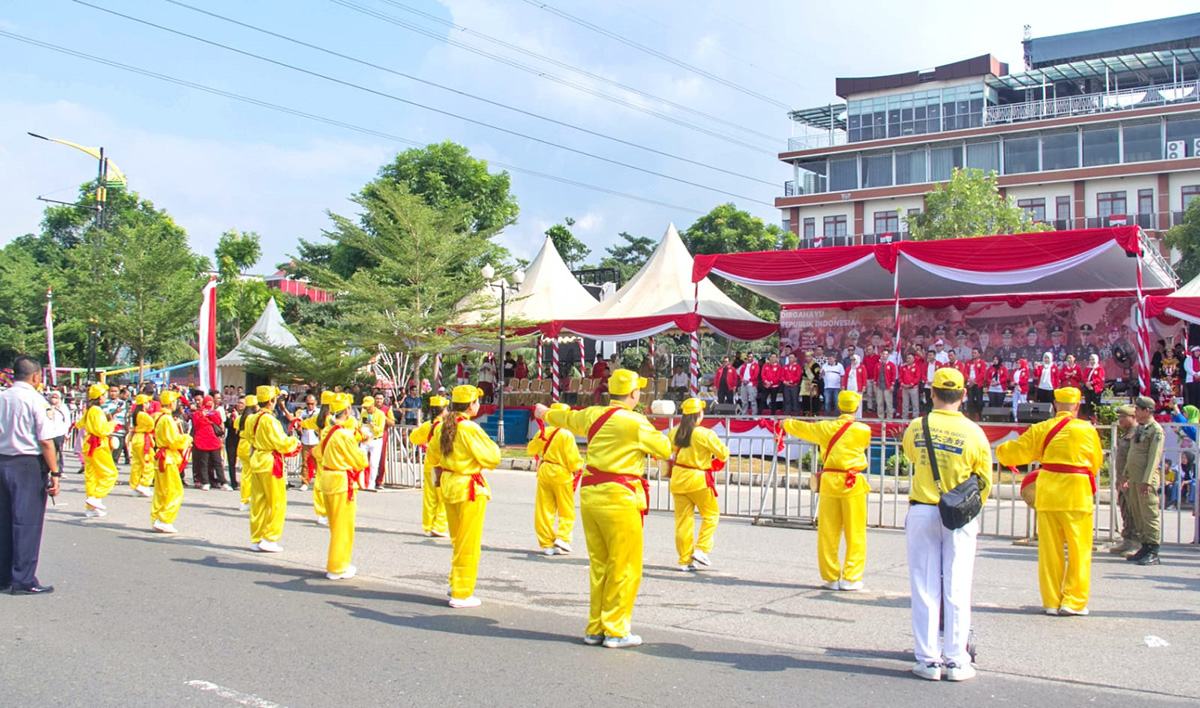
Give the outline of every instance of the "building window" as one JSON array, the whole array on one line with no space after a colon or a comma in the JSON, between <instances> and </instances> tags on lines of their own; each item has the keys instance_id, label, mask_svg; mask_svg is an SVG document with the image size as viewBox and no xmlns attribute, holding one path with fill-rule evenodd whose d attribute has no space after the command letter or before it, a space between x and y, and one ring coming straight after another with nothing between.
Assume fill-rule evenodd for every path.
<instances>
[{"instance_id":1,"label":"building window","mask_svg":"<svg viewBox=\"0 0 1200 708\"><path fill-rule=\"evenodd\" d=\"M954 169L959 169L964 166L963 157L963 150L961 146L952 147L938 147L930 149L930 181L945 181L949 180Z\"/></svg>"},{"instance_id":2,"label":"building window","mask_svg":"<svg viewBox=\"0 0 1200 708\"><path fill-rule=\"evenodd\" d=\"M973 169L980 169L986 174L993 171L999 172L1000 168L999 155L1000 157L999 142L987 142L967 145L967 154L966 167Z\"/></svg>"},{"instance_id":3,"label":"building window","mask_svg":"<svg viewBox=\"0 0 1200 708\"><path fill-rule=\"evenodd\" d=\"M810 241L815 238L815 218L809 217L804 219L803 224L803 237L806 241Z\"/></svg>"},{"instance_id":4,"label":"building window","mask_svg":"<svg viewBox=\"0 0 1200 708\"><path fill-rule=\"evenodd\" d=\"M899 152L895 154L896 185L925 183L926 179L926 153L924 149L906 152Z\"/></svg>"},{"instance_id":5,"label":"building window","mask_svg":"<svg viewBox=\"0 0 1200 708\"><path fill-rule=\"evenodd\" d=\"M1043 198L1018 200L1018 207L1029 213L1033 221L1040 223L1045 221L1046 212L1045 199Z\"/></svg>"},{"instance_id":6,"label":"building window","mask_svg":"<svg viewBox=\"0 0 1200 708\"><path fill-rule=\"evenodd\" d=\"M1200 156L1195 149L1195 141L1200 138L1200 118L1168 118L1166 124L1166 138L1168 142L1180 141L1184 142L1184 150L1183 155L1190 157Z\"/></svg>"},{"instance_id":7,"label":"building window","mask_svg":"<svg viewBox=\"0 0 1200 708\"><path fill-rule=\"evenodd\" d=\"M874 234L893 233L899 231L899 211L882 211L874 213Z\"/></svg>"},{"instance_id":8,"label":"building window","mask_svg":"<svg viewBox=\"0 0 1200 708\"><path fill-rule=\"evenodd\" d=\"M1079 167L1079 156L1078 152L1079 138L1077 131L1043 135L1041 140L1042 158L1042 170L1072 169Z\"/></svg>"},{"instance_id":9,"label":"building window","mask_svg":"<svg viewBox=\"0 0 1200 708\"><path fill-rule=\"evenodd\" d=\"M858 189L858 161L856 157L847 158L830 160L829 166L830 175L829 180L829 189L834 192Z\"/></svg>"},{"instance_id":10,"label":"building window","mask_svg":"<svg viewBox=\"0 0 1200 708\"><path fill-rule=\"evenodd\" d=\"M1039 171L1039 140L1036 136L1026 138L1011 138L1004 141L1004 168L1006 174L1016 174Z\"/></svg>"},{"instance_id":11,"label":"building window","mask_svg":"<svg viewBox=\"0 0 1200 708\"><path fill-rule=\"evenodd\" d=\"M1193 198L1200 197L1200 185L1188 185L1181 188L1181 200L1183 209L1186 210Z\"/></svg>"},{"instance_id":12,"label":"building window","mask_svg":"<svg viewBox=\"0 0 1200 708\"><path fill-rule=\"evenodd\" d=\"M1113 216L1122 216L1128 214L1126 203L1126 191L1118 192L1102 192L1097 194L1097 215L1102 218Z\"/></svg>"},{"instance_id":13,"label":"building window","mask_svg":"<svg viewBox=\"0 0 1200 708\"><path fill-rule=\"evenodd\" d=\"M1163 158L1161 135L1162 135L1160 122L1156 122L1122 126L1123 137L1124 163L1154 160L1159 160Z\"/></svg>"},{"instance_id":14,"label":"building window","mask_svg":"<svg viewBox=\"0 0 1200 708\"><path fill-rule=\"evenodd\" d=\"M1138 214L1153 214L1155 211L1153 203L1154 189L1142 189L1138 191Z\"/></svg>"},{"instance_id":15,"label":"building window","mask_svg":"<svg viewBox=\"0 0 1200 708\"><path fill-rule=\"evenodd\" d=\"M863 168L862 183L863 188L879 187L892 185L892 153L863 156L862 161Z\"/></svg>"},{"instance_id":16,"label":"building window","mask_svg":"<svg viewBox=\"0 0 1200 708\"><path fill-rule=\"evenodd\" d=\"M1067 228L1066 222L1069 222L1071 218L1071 197L1067 196L1056 197L1056 213L1055 217L1056 221L1060 222L1059 228Z\"/></svg>"},{"instance_id":17,"label":"building window","mask_svg":"<svg viewBox=\"0 0 1200 708\"><path fill-rule=\"evenodd\" d=\"M1087 167L1100 165L1115 164L1120 161L1118 128L1101 128L1099 129L1084 130L1082 134L1083 146L1083 166Z\"/></svg>"},{"instance_id":18,"label":"building window","mask_svg":"<svg viewBox=\"0 0 1200 708\"><path fill-rule=\"evenodd\" d=\"M843 236L847 235L847 218L844 214L837 216L828 216L824 217L823 230L823 237Z\"/></svg>"}]
</instances>

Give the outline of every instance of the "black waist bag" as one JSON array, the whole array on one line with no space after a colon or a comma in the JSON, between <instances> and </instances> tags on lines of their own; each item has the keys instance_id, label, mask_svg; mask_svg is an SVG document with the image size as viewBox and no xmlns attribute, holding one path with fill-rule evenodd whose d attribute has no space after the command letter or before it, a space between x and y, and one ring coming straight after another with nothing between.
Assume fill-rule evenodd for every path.
<instances>
[{"instance_id":1,"label":"black waist bag","mask_svg":"<svg viewBox=\"0 0 1200 708\"><path fill-rule=\"evenodd\" d=\"M982 500L979 476L972 474L956 487L948 491L943 491L930 429L929 416L923 418L923 431L931 469L940 493L938 508L944 527L953 530L960 529L972 521L982 511Z\"/></svg>"}]
</instances>

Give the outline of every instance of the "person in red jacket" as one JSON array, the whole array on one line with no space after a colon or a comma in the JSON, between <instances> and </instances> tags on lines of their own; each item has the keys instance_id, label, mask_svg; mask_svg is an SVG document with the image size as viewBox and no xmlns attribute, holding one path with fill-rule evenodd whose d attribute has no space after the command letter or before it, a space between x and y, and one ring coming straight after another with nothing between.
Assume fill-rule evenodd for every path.
<instances>
[{"instance_id":1,"label":"person in red jacket","mask_svg":"<svg viewBox=\"0 0 1200 708\"><path fill-rule=\"evenodd\" d=\"M514 374L515 378L522 380L529 378L529 373L528 366L522 355L519 355L514 370Z\"/></svg>"},{"instance_id":2,"label":"person in red jacket","mask_svg":"<svg viewBox=\"0 0 1200 708\"><path fill-rule=\"evenodd\" d=\"M1000 407L1004 405L1009 385L1009 369L1005 366L1001 354L995 354L992 360L992 364L985 368L984 386L987 391L989 407Z\"/></svg>"},{"instance_id":3,"label":"person in red jacket","mask_svg":"<svg viewBox=\"0 0 1200 708\"><path fill-rule=\"evenodd\" d=\"M920 406L920 388L924 379L921 371L926 367L925 362L917 363L914 355L910 352L906 355L905 364L900 367L899 378L901 388L902 416L905 420L919 416Z\"/></svg>"},{"instance_id":4,"label":"person in red jacket","mask_svg":"<svg viewBox=\"0 0 1200 708\"><path fill-rule=\"evenodd\" d=\"M795 355L790 355L783 366L781 378L783 393L783 415L795 416L800 415L799 388L803 372L803 368Z\"/></svg>"},{"instance_id":5,"label":"person in red jacket","mask_svg":"<svg viewBox=\"0 0 1200 708\"><path fill-rule=\"evenodd\" d=\"M718 404L728 404L732 405L734 401L734 395L737 390L738 382L737 371L731 364L729 357L723 357L721 366L718 367L714 375L714 386L717 390Z\"/></svg>"},{"instance_id":6,"label":"person in red jacket","mask_svg":"<svg viewBox=\"0 0 1200 708\"><path fill-rule=\"evenodd\" d=\"M894 389L898 378L899 368L892 360L890 345L884 345L877 360L876 367L873 371L868 368L868 376L874 395L877 416L886 419L893 418L895 414L894 401Z\"/></svg>"},{"instance_id":7,"label":"person in red jacket","mask_svg":"<svg viewBox=\"0 0 1200 708\"><path fill-rule=\"evenodd\" d=\"M1086 385L1082 388L1085 398L1085 404L1083 408L1083 414L1089 416L1094 415L1095 408L1100 404L1102 394L1104 390L1106 373L1104 368L1100 363L1098 354L1092 354L1089 358L1088 366L1084 374Z\"/></svg>"},{"instance_id":8,"label":"person in red jacket","mask_svg":"<svg viewBox=\"0 0 1200 708\"><path fill-rule=\"evenodd\" d=\"M967 389L967 405L968 415L977 420L981 417L984 403L984 391L987 386L987 363L983 360L981 350L977 347L972 349L970 361L966 362L964 369L964 377Z\"/></svg>"},{"instance_id":9,"label":"person in red jacket","mask_svg":"<svg viewBox=\"0 0 1200 708\"><path fill-rule=\"evenodd\" d=\"M765 412L775 415L779 412L778 408L781 401L782 368L778 361L778 355L772 353L767 362L761 368L761 376L762 384L765 390Z\"/></svg>"},{"instance_id":10,"label":"person in red jacket","mask_svg":"<svg viewBox=\"0 0 1200 708\"><path fill-rule=\"evenodd\" d=\"M1077 362L1074 354L1067 354L1065 362L1059 367L1059 387L1067 387L1080 389L1082 392L1084 380L1084 372Z\"/></svg>"},{"instance_id":11,"label":"person in red jacket","mask_svg":"<svg viewBox=\"0 0 1200 708\"><path fill-rule=\"evenodd\" d=\"M866 373L866 385L864 389L864 408L869 410L874 409L876 405L875 384L881 359L874 344L869 344L864 347L864 354L862 360L862 365Z\"/></svg>"},{"instance_id":12,"label":"person in red jacket","mask_svg":"<svg viewBox=\"0 0 1200 708\"><path fill-rule=\"evenodd\" d=\"M960 372L964 377L965 381L967 377L967 363L957 358L957 352L953 349L947 350L947 360L940 368L952 368Z\"/></svg>"},{"instance_id":13,"label":"person in red jacket","mask_svg":"<svg viewBox=\"0 0 1200 708\"><path fill-rule=\"evenodd\" d=\"M200 408L191 414L193 446L193 483L195 487L208 491L215 485L228 491L232 489L227 482L221 457L222 440L224 433L223 421L219 413L215 410L213 397L205 395L202 400Z\"/></svg>"},{"instance_id":14,"label":"person in red jacket","mask_svg":"<svg viewBox=\"0 0 1200 708\"><path fill-rule=\"evenodd\" d=\"M1016 421L1019 406L1028 401L1028 394L1031 383L1031 378L1029 364L1025 358L1020 358L1011 372L1010 382L1012 389L1013 420Z\"/></svg>"},{"instance_id":15,"label":"person in red jacket","mask_svg":"<svg viewBox=\"0 0 1200 708\"><path fill-rule=\"evenodd\" d=\"M1035 368L1030 383L1030 391L1035 402L1053 403L1054 399L1054 390L1060 387L1060 369L1054 365L1052 353L1046 351L1041 362Z\"/></svg>"},{"instance_id":16,"label":"person in red jacket","mask_svg":"<svg viewBox=\"0 0 1200 708\"><path fill-rule=\"evenodd\" d=\"M758 411L757 394L757 389L759 378L759 365L753 353L748 353L745 361L738 369L739 389L744 415L757 415Z\"/></svg>"}]
</instances>

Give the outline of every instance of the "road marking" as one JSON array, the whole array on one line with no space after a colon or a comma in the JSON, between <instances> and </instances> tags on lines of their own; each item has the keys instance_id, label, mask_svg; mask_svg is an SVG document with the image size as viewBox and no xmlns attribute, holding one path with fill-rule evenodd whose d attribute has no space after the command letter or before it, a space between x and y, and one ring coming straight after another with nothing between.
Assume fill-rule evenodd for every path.
<instances>
[{"instance_id":1,"label":"road marking","mask_svg":"<svg viewBox=\"0 0 1200 708\"><path fill-rule=\"evenodd\" d=\"M221 697L251 708L284 708L280 704L249 694L230 689L207 681L192 680L185 683L200 690L212 692Z\"/></svg>"},{"instance_id":2,"label":"road marking","mask_svg":"<svg viewBox=\"0 0 1200 708\"><path fill-rule=\"evenodd\" d=\"M1148 635L1144 637L1144 641L1149 648L1161 648L1170 646L1167 641L1155 635Z\"/></svg>"}]
</instances>

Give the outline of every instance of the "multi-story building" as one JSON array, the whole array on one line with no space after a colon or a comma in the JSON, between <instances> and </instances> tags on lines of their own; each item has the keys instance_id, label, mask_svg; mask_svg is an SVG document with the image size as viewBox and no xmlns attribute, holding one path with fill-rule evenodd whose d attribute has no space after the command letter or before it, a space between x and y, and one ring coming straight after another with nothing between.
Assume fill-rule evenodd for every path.
<instances>
[{"instance_id":1,"label":"multi-story building","mask_svg":"<svg viewBox=\"0 0 1200 708\"><path fill-rule=\"evenodd\" d=\"M1035 217L1061 230L1136 223L1152 235L1178 223L1189 200L1200 194L1200 13L1146 22L1024 40L1024 72L1010 73L1005 63L986 55L930 69L884 76L836 79L837 103L791 112L795 134L779 159L793 166L794 176L777 202L785 226L800 237L801 247L878 243L906 238L906 217L923 208L925 194L961 167L995 171L1002 191Z\"/></svg>"}]
</instances>

